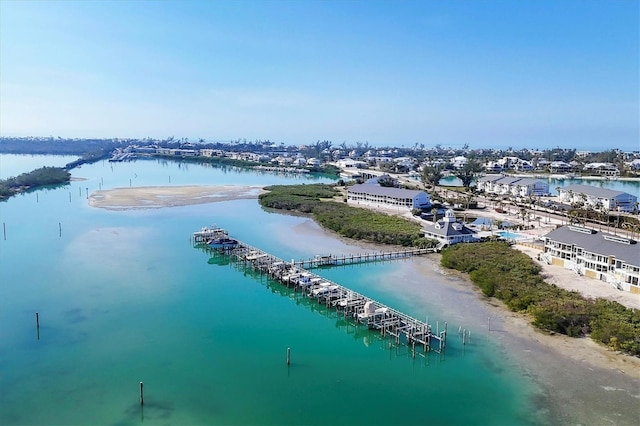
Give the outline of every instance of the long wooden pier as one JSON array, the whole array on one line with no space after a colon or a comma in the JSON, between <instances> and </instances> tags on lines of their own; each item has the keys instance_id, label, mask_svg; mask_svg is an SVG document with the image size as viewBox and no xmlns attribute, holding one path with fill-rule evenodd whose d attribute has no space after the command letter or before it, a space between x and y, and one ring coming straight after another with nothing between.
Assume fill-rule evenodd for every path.
<instances>
[{"instance_id":1,"label":"long wooden pier","mask_svg":"<svg viewBox=\"0 0 640 426\"><path fill-rule=\"evenodd\" d=\"M314 268L324 266L335 266L377 261L393 260L407 258L418 255L422 255L436 252L436 248L427 248L425 249L407 249L392 251L364 253L337 255L330 254L328 255L317 255L312 258L298 260L294 262L296 266L304 268Z\"/></svg>"},{"instance_id":2,"label":"long wooden pier","mask_svg":"<svg viewBox=\"0 0 640 426\"><path fill-rule=\"evenodd\" d=\"M425 353L431 351L442 353L446 346L447 323L445 322L441 331L438 323L435 332L430 324L412 317L341 285L326 279L305 269L303 265L319 266L320 262L298 261L287 262L268 253L235 239L230 239L227 232L220 228L212 227L193 233L192 240L196 246L207 247L214 251L231 259L245 268L249 268L301 293L305 297L311 298L331 309L343 314L345 319L350 319L357 325L366 325L369 329L378 330L383 337L391 337L397 345L407 345L415 358L416 346ZM331 256L331 260L353 263L371 258L374 254L360 255ZM411 256L418 253L414 250L387 252L384 256L378 254L379 259L390 259ZM221 239L234 242L216 246L213 242Z\"/></svg>"}]
</instances>

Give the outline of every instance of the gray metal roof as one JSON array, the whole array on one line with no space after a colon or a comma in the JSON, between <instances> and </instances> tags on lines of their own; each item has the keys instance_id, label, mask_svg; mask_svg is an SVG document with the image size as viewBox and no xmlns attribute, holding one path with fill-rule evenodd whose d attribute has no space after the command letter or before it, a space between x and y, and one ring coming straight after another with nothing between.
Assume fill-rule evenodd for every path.
<instances>
[{"instance_id":1,"label":"gray metal roof","mask_svg":"<svg viewBox=\"0 0 640 426\"><path fill-rule=\"evenodd\" d=\"M479 182L491 182L497 184L520 185L526 186L535 184L543 181L530 178L526 177L515 177L500 175L486 175L478 179Z\"/></svg>"},{"instance_id":2,"label":"gray metal roof","mask_svg":"<svg viewBox=\"0 0 640 426\"><path fill-rule=\"evenodd\" d=\"M590 252L606 256L612 256L628 264L635 265L640 265L640 244L637 243L631 244L620 243L604 239L605 234L615 237L614 235L595 231L591 234L581 232L573 230L568 226L563 226L545 235L545 238L567 244L572 244L582 248ZM616 237L626 238L623 234Z\"/></svg>"},{"instance_id":3,"label":"gray metal roof","mask_svg":"<svg viewBox=\"0 0 640 426\"><path fill-rule=\"evenodd\" d=\"M506 176L508 177L503 177L503 178L495 182L496 183L501 185L505 184L510 185L516 183L522 179L523 178L517 177L512 177Z\"/></svg>"},{"instance_id":4,"label":"gray metal roof","mask_svg":"<svg viewBox=\"0 0 640 426\"><path fill-rule=\"evenodd\" d=\"M504 176L505 175L497 174L492 174L494 175L488 174L490 175L485 175L479 178L478 181L479 182L493 182L503 178Z\"/></svg>"},{"instance_id":5,"label":"gray metal roof","mask_svg":"<svg viewBox=\"0 0 640 426\"><path fill-rule=\"evenodd\" d=\"M524 186L534 185L538 183L544 183L544 182L540 180L536 180L531 178L523 178L514 184Z\"/></svg>"},{"instance_id":6,"label":"gray metal roof","mask_svg":"<svg viewBox=\"0 0 640 426\"><path fill-rule=\"evenodd\" d=\"M353 193L361 194L380 195L388 196L398 198L408 198L412 199L421 193L425 191L403 189L399 188L387 187L383 187L376 184L356 184L348 188L348 192Z\"/></svg>"},{"instance_id":7,"label":"gray metal roof","mask_svg":"<svg viewBox=\"0 0 640 426\"><path fill-rule=\"evenodd\" d=\"M603 198L614 198L620 195L627 194L622 191L618 191L604 188L600 188L595 186L580 184L573 184L565 187L560 188L560 191L566 192L571 191L575 193L583 193L594 197Z\"/></svg>"},{"instance_id":8,"label":"gray metal roof","mask_svg":"<svg viewBox=\"0 0 640 426\"><path fill-rule=\"evenodd\" d=\"M438 228L431 226L427 228L423 228L423 231L429 232L435 234L448 237L450 236L465 235L474 235L475 231L468 228L462 223L462 230L457 230L453 228L453 224L457 222L449 222L441 220L437 223L442 227Z\"/></svg>"}]
</instances>

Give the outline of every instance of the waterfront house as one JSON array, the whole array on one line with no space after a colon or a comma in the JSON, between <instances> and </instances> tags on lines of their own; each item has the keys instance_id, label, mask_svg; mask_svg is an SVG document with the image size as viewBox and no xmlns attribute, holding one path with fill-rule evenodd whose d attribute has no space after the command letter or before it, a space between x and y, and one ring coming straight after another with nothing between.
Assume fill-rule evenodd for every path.
<instances>
[{"instance_id":1,"label":"waterfront house","mask_svg":"<svg viewBox=\"0 0 640 426\"><path fill-rule=\"evenodd\" d=\"M618 289L640 294L640 245L637 241L627 237L600 232L592 229L570 225L558 228L544 236L544 251L540 258L550 264L559 266L572 270L581 275L606 282Z\"/></svg>"},{"instance_id":2,"label":"waterfront house","mask_svg":"<svg viewBox=\"0 0 640 426\"><path fill-rule=\"evenodd\" d=\"M539 196L543 196L549 194L549 187L547 182L530 178L516 177L512 177L501 175L486 175L479 178L477 182L477 188L488 194L507 195L516 197Z\"/></svg>"},{"instance_id":3,"label":"waterfront house","mask_svg":"<svg viewBox=\"0 0 640 426\"><path fill-rule=\"evenodd\" d=\"M621 175L617 166L611 163L588 163L583 167L583 171L591 175L614 177Z\"/></svg>"},{"instance_id":4,"label":"waterfront house","mask_svg":"<svg viewBox=\"0 0 640 426\"><path fill-rule=\"evenodd\" d=\"M431 207L430 197L426 192L422 191L380 186L375 184L357 184L349 187L347 191L347 203L354 205L367 205L375 207L394 208L407 210L418 209L427 209Z\"/></svg>"},{"instance_id":5,"label":"waterfront house","mask_svg":"<svg viewBox=\"0 0 640 426\"><path fill-rule=\"evenodd\" d=\"M475 231L467 227L462 223L456 220L453 210L449 209L445 211L443 219L435 222L431 225L427 225L423 230L425 238L434 239L440 241L440 247L444 247L450 245L465 242L473 242L477 240Z\"/></svg>"},{"instance_id":6,"label":"waterfront house","mask_svg":"<svg viewBox=\"0 0 640 426\"><path fill-rule=\"evenodd\" d=\"M563 161L554 161L549 164L549 169L551 173L566 173L571 171L573 167L569 164Z\"/></svg>"},{"instance_id":7,"label":"waterfront house","mask_svg":"<svg viewBox=\"0 0 640 426\"><path fill-rule=\"evenodd\" d=\"M634 212L636 209L637 196L624 192L589 185L577 184L573 184L565 187L559 188L559 198L561 202L568 203L584 204L584 206L593 208L597 210L602 209L611 211L628 212Z\"/></svg>"}]
</instances>

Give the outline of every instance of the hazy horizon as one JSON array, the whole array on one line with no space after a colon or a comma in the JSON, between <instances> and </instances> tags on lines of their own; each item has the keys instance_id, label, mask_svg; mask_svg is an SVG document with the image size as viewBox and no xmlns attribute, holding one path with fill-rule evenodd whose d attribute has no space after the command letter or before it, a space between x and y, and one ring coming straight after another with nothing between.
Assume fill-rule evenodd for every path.
<instances>
[{"instance_id":1,"label":"hazy horizon","mask_svg":"<svg viewBox=\"0 0 640 426\"><path fill-rule=\"evenodd\" d=\"M67 138L181 138L213 140L267 140L288 145L310 144L318 140L331 140L334 146L367 142L372 146L425 146L532 149L567 148L596 151L618 148L624 151L639 150L639 2L628 0L612 2L524 0L520 1L295 1L28 1L0 0L0 136L51 136Z\"/></svg>"}]
</instances>

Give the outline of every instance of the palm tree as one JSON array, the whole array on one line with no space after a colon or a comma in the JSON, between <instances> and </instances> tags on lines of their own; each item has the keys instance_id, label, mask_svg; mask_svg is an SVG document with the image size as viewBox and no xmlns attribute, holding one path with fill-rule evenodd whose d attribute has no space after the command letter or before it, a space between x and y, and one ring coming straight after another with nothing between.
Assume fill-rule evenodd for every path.
<instances>
[{"instance_id":1,"label":"palm tree","mask_svg":"<svg viewBox=\"0 0 640 426\"><path fill-rule=\"evenodd\" d=\"M479 176L483 169L481 164L477 160L470 158L463 166L454 173L455 176L459 178L462 182L463 187L468 191L475 179Z\"/></svg>"},{"instance_id":2,"label":"palm tree","mask_svg":"<svg viewBox=\"0 0 640 426\"><path fill-rule=\"evenodd\" d=\"M437 220L437 217L438 209L436 208L432 208L431 211L433 218L433 219L434 224Z\"/></svg>"},{"instance_id":3,"label":"palm tree","mask_svg":"<svg viewBox=\"0 0 640 426\"><path fill-rule=\"evenodd\" d=\"M523 207L521 207L520 210L520 215L522 219L523 225L523 229L525 226L525 219L527 215L527 209Z\"/></svg>"},{"instance_id":4,"label":"palm tree","mask_svg":"<svg viewBox=\"0 0 640 426\"><path fill-rule=\"evenodd\" d=\"M434 190L437 185L439 185L440 180L443 178L443 171L444 169L442 165L438 164L432 166L424 166L422 171L421 178L422 182L426 188L430 185Z\"/></svg>"},{"instance_id":5,"label":"palm tree","mask_svg":"<svg viewBox=\"0 0 640 426\"><path fill-rule=\"evenodd\" d=\"M627 238L630 238L629 233L633 228L634 225L629 222L626 222L626 221L622 223L621 228L627 231Z\"/></svg>"}]
</instances>

